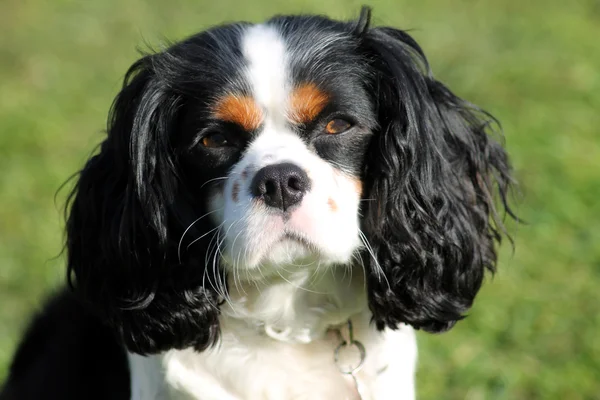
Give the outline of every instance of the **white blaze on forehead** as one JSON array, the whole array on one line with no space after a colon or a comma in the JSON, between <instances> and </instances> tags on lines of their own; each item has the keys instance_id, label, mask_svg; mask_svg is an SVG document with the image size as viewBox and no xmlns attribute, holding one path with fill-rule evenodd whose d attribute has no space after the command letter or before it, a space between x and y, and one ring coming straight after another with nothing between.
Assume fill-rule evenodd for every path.
<instances>
[{"instance_id":1,"label":"white blaze on forehead","mask_svg":"<svg viewBox=\"0 0 600 400\"><path fill-rule=\"evenodd\" d=\"M267 25L255 25L248 29L242 39L242 49L244 56L248 62L247 75L250 84L256 101L268 110L273 118L277 113L273 111L280 111L278 115L283 115L283 111L286 101L287 84L286 61L286 47L283 39L277 30Z\"/></svg>"}]
</instances>

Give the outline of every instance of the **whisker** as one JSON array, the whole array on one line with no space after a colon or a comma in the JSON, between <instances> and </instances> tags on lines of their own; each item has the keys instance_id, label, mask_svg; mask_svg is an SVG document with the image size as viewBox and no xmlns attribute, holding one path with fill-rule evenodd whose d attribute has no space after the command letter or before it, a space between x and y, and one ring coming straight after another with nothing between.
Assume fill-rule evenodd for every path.
<instances>
[{"instance_id":1,"label":"whisker","mask_svg":"<svg viewBox=\"0 0 600 400\"><path fill-rule=\"evenodd\" d=\"M217 231L217 233L211 237L211 239L207 247L207 253L206 253L204 262L205 266L208 265L209 261L210 256L211 257L213 242L219 235L219 231Z\"/></svg>"},{"instance_id":2,"label":"whisker","mask_svg":"<svg viewBox=\"0 0 600 400\"><path fill-rule=\"evenodd\" d=\"M219 177L211 179L207 181L200 186L200 190L201 189L208 184L215 181L224 180L228 179L228 176L222 176L224 177Z\"/></svg>"},{"instance_id":3,"label":"whisker","mask_svg":"<svg viewBox=\"0 0 600 400\"><path fill-rule=\"evenodd\" d=\"M237 259L233 259L232 262L233 275L234 285L239 292L240 288L238 285L236 274L239 262L239 259L241 255L241 252L238 252L238 254ZM235 247L235 243L239 237L243 232L241 229L240 231L236 236L233 241L231 247L232 251ZM241 287L241 279L240 281L240 285Z\"/></svg>"},{"instance_id":4,"label":"whisker","mask_svg":"<svg viewBox=\"0 0 600 400\"><path fill-rule=\"evenodd\" d=\"M387 284L389 290L390 289L391 291L391 287L387 278L374 253L372 248L363 232L359 228L359 236L361 240L365 246L371 257L375 263L376 270L378 274L378 275L379 280L380 279L382 275Z\"/></svg>"},{"instance_id":5,"label":"whisker","mask_svg":"<svg viewBox=\"0 0 600 400\"><path fill-rule=\"evenodd\" d=\"M220 275L220 282L222 283L223 287L223 293L225 293L225 296L223 296L224 301L227 302L227 303L234 312L237 313L237 311L233 304L230 294L228 290L227 282L226 271L223 267L222 269L221 267L222 275Z\"/></svg>"},{"instance_id":6,"label":"whisker","mask_svg":"<svg viewBox=\"0 0 600 400\"><path fill-rule=\"evenodd\" d=\"M219 230L215 235L213 235L207 247L207 253L205 257L204 266L204 270L202 280L202 286L205 287L206 280L207 276L211 287L215 290L215 291L220 297L220 293L212 282L212 281L208 275L208 270L206 267L208 258L211 252L211 249L213 241L218 235ZM218 305L213 304L209 299L209 304L215 308L218 309ZM220 224L217 228L221 228L224 224ZM208 294L204 296L208 299Z\"/></svg>"},{"instance_id":7,"label":"whisker","mask_svg":"<svg viewBox=\"0 0 600 400\"><path fill-rule=\"evenodd\" d=\"M296 289L305 291L310 293L319 294L328 294L324 292L319 292L311 290L295 284L287 279L280 273L279 269L276 270L276 271L279 276L286 282Z\"/></svg>"},{"instance_id":8,"label":"whisker","mask_svg":"<svg viewBox=\"0 0 600 400\"><path fill-rule=\"evenodd\" d=\"M318 283L317 278L319 278L319 273L321 265L321 260L319 260L317 266L317 267L311 276L314 276L309 283L312 286L316 285ZM321 275L319 280L323 278Z\"/></svg>"},{"instance_id":9,"label":"whisker","mask_svg":"<svg viewBox=\"0 0 600 400\"><path fill-rule=\"evenodd\" d=\"M314 261L307 264L296 264L292 262L289 262L289 265L293 267L302 268L306 268L311 266L315 264L316 261ZM287 272L291 272L289 271L288 271L284 269Z\"/></svg>"},{"instance_id":10,"label":"whisker","mask_svg":"<svg viewBox=\"0 0 600 400\"><path fill-rule=\"evenodd\" d=\"M209 215L218 211L222 210L222 207L218 209L216 209L205 214L193 221L185 230L182 235L178 244L178 258L180 265L181 263L181 246L184 238L186 234L192 227L195 224L203 218Z\"/></svg>"},{"instance_id":11,"label":"whisker","mask_svg":"<svg viewBox=\"0 0 600 400\"><path fill-rule=\"evenodd\" d=\"M342 279L343 281L346 277L347 274L349 278L349 287L352 281L352 271L353 269L351 264L345 268L344 269L344 273L342 277Z\"/></svg>"},{"instance_id":12,"label":"whisker","mask_svg":"<svg viewBox=\"0 0 600 400\"><path fill-rule=\"evenodd\" d=\"M189 250L190 247L203 238L212 232L219 229L219 228L222 224L212 229L207 232L199 237L193 240L186 248L186 250Z\"/></svg>"},{"instance_id":13,"label":"whisker","mask_svg":"<svg viewBox=\"0 0 600 400\"><path fill-rule=\"evenodd\" d=\"M325 295L323 294L328 294L325 292L321 292L309 289L299 285L297 285L290 281L281 274L280 270L282 270L289 273L290 271L287 270L283 268L278 268L280 269L276 269L277 274L286 282L296 289L305 291L311 293Z\"/></svg>"},{"instance_id":14,"label":"whisker","mask_svg":"<svg viewBox=\"0 0 600 400\"><path fill-rule=\"evenodd\" d=\"M213 271L215 278L219 277L218 281L218 285L221 289L221 295L223 298L229 305L234 312L236 312L234 306L227 289L225 273L223 269L223 276L217 273L219 269L217 263L218 255L222 253L220 249L221 245L225 241L226 237L221 240L217 240L216 250L213 257Z\"/></svg>"},{"instance_id":15,"label":"whisker","mask_svg":"<svg viewBox=\"0 0 600 400\"><path fill-rule=\"evenodd\" d=\"M364 261L361 255L357 252L352 255L352 258L356 260L360 263L361 269L363 273L363 287L366 293L367 287L367 277L366 268L364 264Z\"/></svg>"},{"instance_id":16,"label":"whisker","mask_svg":"<svg viewBox=\"0 0 600 400\"><path fill-rule=\"evenodd\" d=\"M219 274L217 274L216 263L217 248L219 239L217 234L217 239L215 243L214 251L211 251L213 260L213 264L212 273L208 275L211 286L219 296L226 301L227 297L222 284ZM214 283L212 280L211 275L214 279ZM205 269L208 271L208 268Z\"/></svg>"},{"instance_id":17,"label":"whisker","mask_svg":"<svg viewBox=\"0 0 600 400\"><path fill-rule=\"evenodd\" d=\"M257 266L257 270L261 276L261 277L260 281L254 280L253 281L255 285L258 292L262 293L261 289L260 288L260 283L264 282L267 280L262 270L262 265L260 262ZM247 260L248 258L248 254L249 248L248 244L246 244L244 250L244 259Z\"/></svg>"},{"instance_id":18,"label":"whisker","mask_svg":"<svg viewBox=\"0 0 600 400\"><path fill-rule=\"evenodd\" d=\"M208 250L205 259L205 274L208 278L210 285L213 289L220 297L224 297L224 294L222 290L219 290L219 286L221 286L218 281L217 276L215 276L215 282L212 281L210 274L208 274L208 269L207 267L209 263L208 260L211 256L212 251L213 247L213 240L215 244L215 246L218 242L218 238L220 233L220 229L211 239L208 246ZM215 255L216 253L216 247L215 248ZM214 274L214 268L213 271Z\"/></svg>"},{"instance_id":19,"label":"whisker","mask_svg":"<svg viewBox=\"0 0 600 400\"><path fill-rule=\"evenodd\" d=\"M213 271L215 268L216 260L216 256L220 255L222 259L224 256L222 250L222 245L226 240L228 236L230 231L236 224L240 222L240 220L234 220L229 226L226 231L221 240L217 240L215 255L213 259ZM234 312L236 312L230 297L227 287L227 282L225 270L223 267L223 276L220 278L222 279L220 283L223 288L222 292L224 298L228 303ZM235 246L235 240L231 247Z\"/></svg>"}]
</instances>

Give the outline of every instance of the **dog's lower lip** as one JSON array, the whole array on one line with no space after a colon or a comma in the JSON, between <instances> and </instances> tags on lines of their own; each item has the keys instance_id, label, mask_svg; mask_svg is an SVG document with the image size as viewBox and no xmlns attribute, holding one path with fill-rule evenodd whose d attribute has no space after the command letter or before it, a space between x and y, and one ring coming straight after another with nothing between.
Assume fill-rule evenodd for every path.
<instances>
[{"instance_id":1,"label":"dog's lower lip","mask_svg":"<svg viewBox=\"0 0 600 400\"><path fill-rule=\"evenodd\" d=\"M286 239L295 241L303 245L308 248L313 249L316 247L315 245L301 235L298 234L293 232L285 232L282 238L282 240Z\"/></svg>"}]
</instances>

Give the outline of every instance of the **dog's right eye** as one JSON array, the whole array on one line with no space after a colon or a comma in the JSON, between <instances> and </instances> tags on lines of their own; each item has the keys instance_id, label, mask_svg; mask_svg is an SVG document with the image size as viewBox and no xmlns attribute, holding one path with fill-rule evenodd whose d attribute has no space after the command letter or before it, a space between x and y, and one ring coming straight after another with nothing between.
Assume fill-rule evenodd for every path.
<instances>
[{"instance_id":1,"label":"dog's right eye","mask_svg":"<svg viewBox=\"0 0 600 400\"><path fill-rule=\"evenodd\" d=\"M217 132L213 132L208 134L203 137L201 142L204 147L211 148L215 148L227 146L229 145L229 142L223 134Z\"/></svg>"}]
</instances>

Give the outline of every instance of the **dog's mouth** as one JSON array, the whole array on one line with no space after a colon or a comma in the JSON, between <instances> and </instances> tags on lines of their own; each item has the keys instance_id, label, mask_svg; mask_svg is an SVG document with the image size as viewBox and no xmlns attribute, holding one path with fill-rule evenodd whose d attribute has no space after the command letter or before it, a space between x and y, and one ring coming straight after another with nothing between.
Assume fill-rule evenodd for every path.
<instances>
[{"instance_id":1,"label":"dog's mouth","mask_svg":"<svg viewBox=\"0 0 600 400\"><path fill-rule=\"evenodd\" d=\"M286 230L283 235L279 240L279 242L288 240L294 242L303 246L308 250L315 252L318 252L318 248L317 245L304 235L294 231L290 231Z\"/></svg>"},{"instance_id":2,"label":"dog's mouth","mask_svg":"<svg viewBox=\"0 0 600 400\"><path fill-rule=\"evenodd\" d=\"M291 268L302 265L305 266L320 260L322 252L318 245L307 235L302 232L284 228L283 232L274 238L268 239L264 242L261 250L250 257L250 264L260 268L263 267L268 270L275 269L282 267Z\"/></svg>"}]
</instances>

